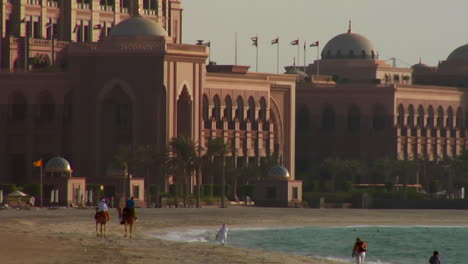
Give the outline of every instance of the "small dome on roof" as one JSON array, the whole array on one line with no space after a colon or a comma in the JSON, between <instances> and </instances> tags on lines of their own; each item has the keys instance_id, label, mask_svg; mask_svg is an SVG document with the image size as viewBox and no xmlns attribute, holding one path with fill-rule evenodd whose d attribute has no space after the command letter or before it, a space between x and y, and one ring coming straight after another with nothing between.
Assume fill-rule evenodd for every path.
<instances>
[{"instance_id":1,"label":"small dome on roof","mask_svg":"<svg viewBox=\"0 0 468 264\"><path fill-rule=\"evenodd\" d=\"M138 15L132 17L121 22L111 29L110 36L114 37L137 36L152 36L163 37L167 36L167 32L160 24L155 22L151 20Z\"/></svg>"},{"instance_id":2,"label":"small dome on roof","mask_svg":"<svg viewBox=\"0 0 468 264\"><path fill-rule=\"evenodd\" d=\"M72 172L72 169L69 162L65 159L61 157L54 157L48 161L45 167L45 170L48 172Z\"/></svg>"},{"instance_id":3,"label":"small dome on roof","mask_svg":"<svg viewBox=\"0 0 468 264\"><path fill-rule=\"evenodd\" d=\"M468 60L468 44L461 46L456 49L449 55L447 59L448 61L461 60Z\"/></svg>"},{"instance_id":4,"label":"small dome on roof","mask_svg":"<svg viewBox=\"0 0 468 264\"><path fill-rule=\"evenodd\" d=\"M369 39L359 34L353 33L351 29L351 22L347 33L341 34L331 39L324 47L321 54L322 59L378 59L378 53Z\"/></svg>"},{"instance_id":5,"label":"small dome on roof","mask_svg":"<svg viewBox=\"0 0 468 264\"><path fill-rule=\"evenodd\" d=\"M279 165L278 165L276 166L275 166L270 169L268 174L269 178L282 179L289 179L290 177L289 171L284 167Z\"/></svg>"}]
</instances>

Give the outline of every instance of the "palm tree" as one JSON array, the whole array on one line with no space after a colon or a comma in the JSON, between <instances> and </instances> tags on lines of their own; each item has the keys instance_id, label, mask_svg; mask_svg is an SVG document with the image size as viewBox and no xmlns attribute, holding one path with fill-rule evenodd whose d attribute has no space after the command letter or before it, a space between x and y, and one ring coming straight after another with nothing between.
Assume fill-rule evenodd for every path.
<instances>
[{"instance_id":1,"label":"palm tree","mask_svg":"<svg viewBox=\"0 0 468 264\"><path fill-rule=\"evenodd\" d=\"M207 156L211 164L215 163L213 161L214 157L219 157L222 159L222 163L221 184L221 207L225 209L225 190L226 186L225 171L226 163L225 165L226 156L229 152L229 148L227 144L225 143L223 138L213 138L215 139L210 139L208 143L206 156ZM212 172L211 174L211 181L212 185L214 183L213 174Z\"/></svg>"},{"instance_id":2,"label":"palm tree","mask_svg":"<svg viewBox=\"0 0 468 264\"><path fill-rule=\"evenodd\" d=\"M189 197L191 178L192 175L198 165L198 155L196 154L197 150L196 144L188 137L180 136L172 139L169 144L170 150L169 152L168 167L170 171L174 172L176 176L180 175L183 177L185 186L184 205L187 206ZM176 184L176 202L178 205L178 188Z\"/></svg>"}]
</instances>

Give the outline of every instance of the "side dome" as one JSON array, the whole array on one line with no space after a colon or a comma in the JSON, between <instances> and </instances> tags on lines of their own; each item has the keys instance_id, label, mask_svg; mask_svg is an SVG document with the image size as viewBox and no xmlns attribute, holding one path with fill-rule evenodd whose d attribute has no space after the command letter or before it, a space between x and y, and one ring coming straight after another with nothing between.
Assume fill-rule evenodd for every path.
<instances>
[{"instance_id":1,"label":"side dome","mask_svg":"<svg viewBox=\"0 0 468 264\"><path fill-rule=\"evenodd\" d=\"M54 157L48 161L45 167L45 171L50 172L72 172L72 169L69 162L65 159L61 157Z\"/></svg>"},{"instance_id":2,"label":"side dome","mask_svg":"<svg viewBox=\"0 0 468 264\"><path fill-rule=\"evenodd\" d=\"M273 167L269 170L268 177L274 179L289 179L290 177L289 171L284 167L279 165Z\"/></svg>"},{"instance_id":3,"label":"side dome","mask_svg":"<svg viewBox=\"0 0 468 264\"><path fill-rule=\"evenodd\" d=\"M153 21L138 15L139 16L134 16L121 22L114 27L112 29L110 33L110 37L141 36L152 36L163 37L167 36L166 30L159 24Z\"/></svg>"},{"instance_id":4,"label":"side dome","mask_svg":"<svg viewBox=\"0 0 468 264\"><path fill-rule=\"evenodd\" d=\"M341 34L331 39L324 47L321 54L322 59L378 59L378 52L374 47L370 40L363 36L352 32L350 23L350 27L347 33Z\"/></svg>"},{"instance_id":5,"label":"side dome","mask_svg":"<svg viewBox=\"0 0 468 264\"><path fill-rule=\"evenodd\" d=\"M448 56L447 61L466 60L468 60L468 44L466 44L456 49Z\"/></svg>"}]
</instances>

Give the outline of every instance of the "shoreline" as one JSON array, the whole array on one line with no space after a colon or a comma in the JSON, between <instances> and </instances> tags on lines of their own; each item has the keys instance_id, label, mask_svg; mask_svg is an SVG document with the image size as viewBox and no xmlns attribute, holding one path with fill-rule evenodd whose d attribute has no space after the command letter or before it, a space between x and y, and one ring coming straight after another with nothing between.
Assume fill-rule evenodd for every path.
<instances>
[{"instance_id":1,"label":"shoreline","mask_svg":"<svg viewBox=\"0 0 468 264\"><path fill-rule=\"evenodd\" d=\"M231 263L243 264L262 263L315 264L339 264L346 263L333 260L321 259L267 251L218 246L209 243L169 241L158 238L147 238L149 233L161 234L165 232L176 231L182 232L194 229L201 229L217 231L223 222L232 228L259 228L263 229L276 228L369 226L428 226L451 227L456 226L467 227L468 211L458 210L371 210L349 209L315 209L230 207L225 209L213 208L193 208L137 209L139 220L135 226L135 239L123 238L123 226L119 225L115 209L110 210L111 220L108 226L107 238L97 238L95 234L94 209L71 209L67 208L52 210L42 209L20 210L8 209L0 210L0 218L3 222L0 226L0 255L4 263L73 264L94 263L98 257L101 263L124 264L131 263L152 264L156 263L169 264L208 264Z\"/></svg>"}]
</instances>

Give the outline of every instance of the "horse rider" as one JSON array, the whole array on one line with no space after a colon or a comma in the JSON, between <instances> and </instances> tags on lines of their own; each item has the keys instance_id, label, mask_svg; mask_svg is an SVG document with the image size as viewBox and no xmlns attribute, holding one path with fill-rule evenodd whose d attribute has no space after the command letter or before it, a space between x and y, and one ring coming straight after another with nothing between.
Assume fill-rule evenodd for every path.
<instances>
[{"instance_id":1,"label":"horse rider","mask_svg":"<svg viewBox=\"0 0 468 264\"><path fill-rule=\"evenodd\" d=\"M106 219L107 222L108 220L109 222L110 218L108 211L108 207L106 201L106 199L102 199L99 204L98 209L97 207L96 219L100 213L103 213L105 215Z\"/></svg>"},{"instance_id":2,"label":"horse rider","mask_svg":"<svg viewBox=\"0 0 468 264\"><path fill-rule=\"evenodd\" d=\"M136 214L135 208L135 204L134 197L132 197L127 201L126 206L126 208L128 212L129 212L131 217L135 218L135 220L137 219Z\"/></svg>"}]
</instances>

